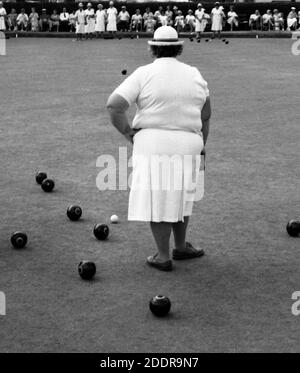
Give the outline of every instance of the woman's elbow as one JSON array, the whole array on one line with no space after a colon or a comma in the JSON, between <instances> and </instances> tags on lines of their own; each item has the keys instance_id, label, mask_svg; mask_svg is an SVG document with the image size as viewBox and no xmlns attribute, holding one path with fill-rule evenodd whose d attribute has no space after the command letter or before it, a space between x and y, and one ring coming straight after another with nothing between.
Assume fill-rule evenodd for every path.
<instances>
[{"instance_id":1,"label":"woman's elbow","mask_svg":"<svg viewBox=\"0 0 300 373\"><path fill-rule=\"evenodd\" d=\"M111 98L111 96L110 96L107 101L106 105L106 109L110 112L111 111L115 108L115 106Z\"/></svg>"},{"instance_id":2,"label":"woman's elbow","mask_svg":"<svg viewBox=\"0 0 300 373\"><path fill-rule=\"evenodd\" d=\"M114 94L109 97L107 102L106 105L106 109L110 112L126 112L128 105L126 101L121 97L118 95L117 95Z\"/></svg>"}]
</instances>

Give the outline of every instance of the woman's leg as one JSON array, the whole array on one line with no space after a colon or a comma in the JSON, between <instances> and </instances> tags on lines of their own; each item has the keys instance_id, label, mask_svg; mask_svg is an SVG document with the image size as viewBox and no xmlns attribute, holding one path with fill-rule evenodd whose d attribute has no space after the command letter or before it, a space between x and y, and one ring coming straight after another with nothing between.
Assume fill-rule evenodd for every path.
<instances>
[{"instance_id":1,"label":"woman's leg","mask_svg":"<svg viewBox=\"0 0 300 373\"><path fill-rule=\"evenodd\" d=\"M189 217L187 216L185 217L184 218L184 222L182 222L172 223L173 235L174 233L175 248L180 251L185 251L186 249L186 230L188 225L189 219Z\"/></svg>"},{"instance_id":2,"label":"woman's leg","mask_svg":"<svg viewBox=\"0 0 300 373\"><path fill-rule=\"evenodd\" d=\"M158 255L157 257L158 261L164 262L168 260L170 260L169 244L171 231L172 226L171 223L161 222L157 223L151 222L150 224L152 232L153 235L158 249Z\"/></svg>"}]
</instances>

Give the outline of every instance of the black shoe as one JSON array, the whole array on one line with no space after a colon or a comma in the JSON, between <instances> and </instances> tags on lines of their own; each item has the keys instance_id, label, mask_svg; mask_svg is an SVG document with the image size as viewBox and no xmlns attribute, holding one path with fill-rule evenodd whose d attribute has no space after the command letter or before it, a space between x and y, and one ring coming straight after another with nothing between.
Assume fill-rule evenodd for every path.
<instances>
[{"instance_id":1,"label":"black shoe","mask_svg":"<svg viewBox=\"0 0 300 373\"><path fill-rule=\"evenodd\" d=\"M147 259L147 264L150 266L162 271L172 271L173 267L171 259L164 262L158 262L156 258L158 254L154 254L156 255L150 256Z\"/></svg>"},{"instance_id":2,"label":"black shoe","mask_svg":"<svg viewBox=\"0 0 300 373\"><path fill-rule=\"evenodd\" d=\"M191 259L203 256L205 252L204 251L203 249L197 249L192 246L189 242L186 242L186 247L187 251L182 251L175 249L173 251L173 259L176 260L182 260Z\"/></svg>"}]
</instances>

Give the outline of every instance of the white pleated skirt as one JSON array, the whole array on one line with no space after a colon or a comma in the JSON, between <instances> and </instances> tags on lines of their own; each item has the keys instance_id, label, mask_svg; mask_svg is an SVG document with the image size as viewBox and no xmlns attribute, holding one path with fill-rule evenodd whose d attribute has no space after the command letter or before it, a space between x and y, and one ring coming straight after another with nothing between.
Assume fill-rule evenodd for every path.
<instances>
[{"instance_id":1,"label":"white pleated skirt","mask_svg":"<svg viewBox=\"0 0 300 373\"><path fill-rule=\"evenodd\" d=\"M192 215L194 201L202 199L204 192L204 172L200 172L203 167L203 160L200 155L203 148L203 140L201 134L183 131L155 129L143 129L134 136L132 163L133 170L130 185L130 189L128 215L128 220L155 222L174 222L183 221L185 216Z\"/></svg>"}]
</instances>

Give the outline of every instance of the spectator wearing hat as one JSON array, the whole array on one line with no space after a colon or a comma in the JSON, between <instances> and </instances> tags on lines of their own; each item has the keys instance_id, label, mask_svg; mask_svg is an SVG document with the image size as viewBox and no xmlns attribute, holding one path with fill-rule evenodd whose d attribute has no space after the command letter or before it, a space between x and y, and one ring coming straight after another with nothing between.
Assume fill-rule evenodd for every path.
<instances>
[{"instance_id":1,"label":"spectator wearing hat","mask_svg":"<svg viewBox=\"0 0 300 373\"><path fill-rule=\"evenodd\" d=\"M295 31L297 28L297 16L296 9L295 7L291 7L291 11L289 13L287 17L287 30L290 31Z\"/></svg>"},{"instance_id":2,"label":"spectator wearing hat","mask_svg":"<svg viewBox=\"0 0 300 373\"><path fill-rule=\"evenodd\" d=\"M201 40L201 35L204 31L206 26L205 19L205 11L201 3L197 3L197 8L195 12L195 21L196 19L195 26L196 36L197 40Z\"/></svg>"},{"instance_id":3,"label":"spectator wearing hat","mask_svg":"<svg viewBox=\"0 0 300 373\"><path fill-rule=\"evenodd\" d=\"M85 33L86 19L85 13L83 7L83 3L79 3L78 5L78 9L75 14L76 26L76 31L77 41L82 41Z\"/></svg>"},{"instance_id":4,"label":"spectator wearing hat","mask_svg":"<svg viewBox=\"0 0 300 373\"><path fill-rule=\"evenodd\" d=\"M216 2L214 7L211 12L211 16L212 24L211 29L213 33L212 38L213 40L215 37L217 33L218 35L219 40L221 37L221 33L223 26L223 20L225 17L225 15L223 11L223 7L220 7L220 3L218 2Z\"/></svg>"},{"instance_id":5,"label":"spectator wearing hat","mask_svg":"<svg viewBox=\"0 0 300 373\"><path fill-rule=\"evenodd\" d=\"M227 23L228 23L230 27L230 31L234 31L233 30L235 26L237 28L239 23L238 18L238 14L235 12L234 7L235 6L230 6L230 9L228 13L227 14Z\"/></svg>"},{"instance_id":6,"label":"spectator wearing hat","mask_svg":"<svg viewBox=\"0 0 300 373\"><path fill-rule=\"evenodd\" d=\"M127 32L129 28L129 26L130 16L126 8L126 6L122 6L120 13L119 11L118 20L118 27L119 31L123 32Z\"/></svg>"},{"instance_id":7,"label":"spectator wearing hat","mask_svg":"<svg viewBox=\"0 0 300 373\"><path fill-rule=\"evenodd\" d=\"M103 5L102 4L98 4L97 6L96 17L96 22L95 29L97 37L99 37L101 33L105 32L105 27L107 15L105 9L103 9Z\"/></svg>"},{"instance_id":8,"label":"spectator wearing hat","mask_svg":"<svg viewBox=\"0 0 300 373\"><path fill-rule=\"evenodd\" d=\"M85 11L86 22L85 31L86 39L92 39L95 33L95 12L93 8L91 3L89 3L87 4L87 8Z\"/></svg>"},{"instance_id":9,"label":"spectator wearing hat","mask_svg":"<svg viewBox=\"0 0 300 373\"><path fill-rule=\"evenodd\" d=\"M69 31L69 24L70 14L68 13L66 8L65 7L62 10L61 14L60 12L60 31L65 31L63 32Z\"/></svg>"},{"instance_id":10,"label":"spectator wearing hat","mask_svg":"<svg viewBox=\"0 0 300 373\"><path fill-rule=\"evenodd\" d=\"M173 6L173 11L172 9L173 13L173 18L175 21L175 18L178 14L178 10L179 10L177 6Z\"/></svg>"},{"instance_id":11,"label":"spectator wearing hat","mask_svg":"<svg viewBox=\"0 0 300 373\"><path fill-rule=\"evenodd\" d=\"M60 22L60 18L59 14L58 14L56 9L54 9L50 17L50 31L53 31L58 32L59 30Z\"/></svg>"},{"instance_id":12,"label":"spectator wearing hat","mask_svg":"<svg viewBox=\"0 0 300 373\"><path fill-rule=\"evenodd\" d=\"M193 33L195 29L195 25L196 19L194 15L193 16L193 12L190 8L188 11L188 13L185 18L185 24L188 29L188 32Z\"/></svg>"},{"instance_id":13,"label":"spectator wearing hat","mask_svg":"<svg viewBox=\"0 0 300 373\"><path fill-rule=\"evenodd\" d=\"M134 31L138 32L142 31L142 26L143 18L141 14L140 9L136 9L136 12L133 16L132 14L130 29L132 30L130 31Z\"/></svg>"},{"instance_id":14,"label":"spectator wearing hat","mask_svg":"<svg viewBox=\"0 0 300 373\"><path fill-rule=\"evenodd\" d=\"M279 11L276 9L274 9L273 14L274 29L275 31L279 31L284 30L284 20L281 12L280 14Z\"/></svg>"},{"instance_id":15,"label":"spectator wearing hat","mask_svg":"<svg viewBox=\"0 0 300 373\"><path fill-rule=\"evenodd\" d=\"M29 19L28 15L25 13L25 9L23 8L22 7L21 12L17 17L17 24L18 30L23 31L27 31L27 30Z\"/></svg>"},{"instance_id":16,"label":"spectator wearing hat","mask_svg":"<svg viewBox=\"0 0 300 373\"><path fill-rule=\"evenodd\" d=\"M47 14L46 9L42 9L42 13L40 17L39 23L40 31L45 32L43 31L48 31L50 30L50 26L51 22L50 19L50 15Z\"/></svg>"},{"instance_id":17,"label":"spectator wearing hat","mask_svg":"<svg viewBox=\"0 0 300 373\"><path fill-rule=\"evenodd\" d=\"M208 137L210 116L211 112L209 94L206 82L197 68L178 61L176 57L182 53L183 41L179 41L177 31L169 26L162 26L155 31L153 39L148 42L154 62L138 68L112 93L108 100L107 105L112 124L134 145L132 159L133 169L128 211L128 220L133 221L149 222L157 249L157 253L147 258L147 264L153 268L163 271L172 271L173 265L170 256L170 237L173 230L175 248L172 253L173 259L190 259L200 257L204 254L204 250L195 247L186 240L187 227L195 199L202 199L196 196L196 184L199 177L200 156ZM131 105L136 105L137 110L131 126L128 122L127 111Z\"/></svg>"},{"instance_id":18,"label":"spectator wearing hat","mask_svg":"<svg viewBox=\"0 0 300 373\"><path fill-rule=\"evenodd\" d=\"M6 24L7 14L6 10L3 6L3 2L1 0L0 2L0 31L4 32L6 29Z\"/></svg>"},{"instance_id":19,"label":"spectator wearing hat","mask_svg":"<svg viewBox=\"0 0 300 373\"><path fill-rule=\"evenodd\" d=\"M262 28L261 23L261 16L259 10L255 10L255 12L254 13L250 15L249 20L249 26L252 32L255 27L256 31L257 31Z\"/></svg>"},{"instance_id":20,"label":"spectator wearing hat","mask_svg":"<svg viewBox=\"0 0 300 373\"><path fill-rule=\"evenodd\" d=\"M31 12L29 16L29 22L31 31L36 32L34 31L38 31L39 25L39 16L34 7L32 9L31 7Z\"/></svg>"},{"instance_id":21,"label":"spectator wearing hat","mask_svg":"<svg viewBox=\"0 0 300 373\"><path fill-rule=\"evenodd\" d=\"M174 26L178 33L183 31L185 26L185 22L184 17L181 10L178 10L177 14L174 21Z\"/></svg>"},{"instance_id":22,"label":"spectator wearing hat","mask_svg":"<svg viewBox=\"0 0 300 373\"><path fill-rule=\"evenodd\" d=\"M117 18L118 14L117 10L114 6L114 2L112 1L109 2L109 7L107 10L107 31L110 31L108 32L113 33L117 31Z\"/></svg>"},{"instance_id":23,"label":"spectator wearing hat","mask_svg":"<svg viewBox=\"0 0 300 373\"><path fill-rule=\"evenodd\" d=\"M7 15L7 19L8 29L11 31L16 31L17 29L17 16L18 16L15 9L13 8L12 8L10 13Z\"/></svg>"},{"instance_id":24,"label":"spectator wearing hat","mask_svg":"<svg viewBox=\"0 0 300 373\"><path fill-rule=\"evenodd\" d=\"M265 14L263 14L262 19L262 25L264 30L266 31L270 31L274 26L273 20L273 16L271 10L267 10Z\"/></svg>"}]
</instances>

